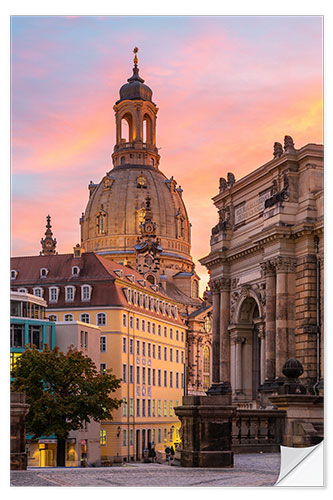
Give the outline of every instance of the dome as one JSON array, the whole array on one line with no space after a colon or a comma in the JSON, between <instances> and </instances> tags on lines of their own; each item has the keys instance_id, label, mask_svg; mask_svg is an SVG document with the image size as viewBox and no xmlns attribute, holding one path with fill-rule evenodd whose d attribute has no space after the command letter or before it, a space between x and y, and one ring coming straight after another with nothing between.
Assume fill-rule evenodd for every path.
<instances>
[{"instance_id":1,"label":"dome","mask_svg":"<svg viewBox=\"0 0 333 500\"><path fill-rule=\"evenodd\" d=\"M148 86L144 84L144 80L139 76L139 69L135 63L133 70L133 75L128 79L128 83L124 84L120 89L120 100L116 102L118 103L124 100L137 100L152 101L152 90Z\"/></svg>"},{"instance_id":2,"label":"dome","mask_svg":"<svg viewBox=\"0 0 333 500\"><path fill-rule=\"evenodd\" d=\"M173 178L169 179L157 168L146 165L135 165L131 164L115 167L97 184L89 184L90 196L86 210L81 219L81 227L82 245L85 251L95 251L116 260L120 256L126 256L129 263L135 264L134 256L137 239L140 234L140 225L145 215L146 200L149 195L151 201L152 219L156 225L156 233L163 251L161 255L166 267L171 265L174 273L180 270L186 271L192 269L192 261L190 253L190 225L184 203L181 195L182 191Z\"/></svg>"}]
</instances>

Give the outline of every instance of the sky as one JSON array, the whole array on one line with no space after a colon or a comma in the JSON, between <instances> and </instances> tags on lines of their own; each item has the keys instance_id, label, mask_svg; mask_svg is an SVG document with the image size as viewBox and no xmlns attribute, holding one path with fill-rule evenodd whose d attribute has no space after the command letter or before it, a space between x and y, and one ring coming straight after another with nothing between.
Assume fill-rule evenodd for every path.
<instances>
[{"instance_id":1,"label":"sky","mask_svg":"<svg viewBox=\"0 0 333 500\"><path fill-rule=\"evenodd\" d=\"M171 17L13 16L11 22L11 255L39 255L40 239L44 235L46 214L50 214L58 253L70 253L80 240L79 219L88 201L88 185L91 180L97 184L112 167L110 156L115 143L115 125L113 107L119 95L119 89L132 74L133 48L138 47L140 75L153 91L153 100L159 108L157 124L157 145L160 149L160 168L167 177L173 176L183 189L183 196L192 226L192 255L204 290L208 279L207 270L198 263L198 259L209 254L211 229L219 220L211 198L218 193L219 178L233 171L237 180L272 159L273 144L277 141L282 143L285 135L292 135L297 149L308 143L323 143L323 103L322 18L318 16L237 16Z\"/></svg>"}]
</instances>

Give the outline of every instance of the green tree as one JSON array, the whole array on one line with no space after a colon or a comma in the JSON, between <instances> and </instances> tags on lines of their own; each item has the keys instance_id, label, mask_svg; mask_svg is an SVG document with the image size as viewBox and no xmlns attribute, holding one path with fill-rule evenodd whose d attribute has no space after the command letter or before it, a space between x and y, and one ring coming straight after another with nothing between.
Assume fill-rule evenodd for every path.
<instances>
[{"instance_id":1,"label":"green tree","mask_svg":"<svg viewBox=\"0 0 333 500\"><path fill-rule=\"evenodd\" d=\"M41 436L54 434L57 439L57 466L65 466L65 445L70 431L83 428L84 422L97 421L112 419L112 410L118 408L121 404L121 400L110 397L110 393L119 388L121 380L116 378L108 369L104 375L98 372L94 363L90 358L71 346L66 354L60 351L58 346L51 350L46 344L41 352L33 346L21 354L12 372L12 391L26 392L26 400L30 407L26 420L26 430L36 438Z\"/></svg>"}]
</instances>

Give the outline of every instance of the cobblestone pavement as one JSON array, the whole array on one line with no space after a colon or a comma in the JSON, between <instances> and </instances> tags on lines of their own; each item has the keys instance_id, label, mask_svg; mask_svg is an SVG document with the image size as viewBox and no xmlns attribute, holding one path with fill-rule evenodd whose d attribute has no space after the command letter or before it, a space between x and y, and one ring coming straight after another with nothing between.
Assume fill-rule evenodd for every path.
<instances>
[{"instance_id":1,"label":"cobblestone pavement","mask_svg":"<svg viewBox=\"0 0 333 500\"><path fill-rule=\"evenodd\" d=\"M11 471L11 486L80 486L97 487L95 486L132 487L196 487L239 486L273 486L279 476L280 466L280 453L268 453L266 454L254 454L234 455L235 468L215 469L187 468L170 466L165 464L130 464L116 467L90 468L70 468L66 469L48 468L31 468L25 471Z\"/></svg>"}]
</instances>

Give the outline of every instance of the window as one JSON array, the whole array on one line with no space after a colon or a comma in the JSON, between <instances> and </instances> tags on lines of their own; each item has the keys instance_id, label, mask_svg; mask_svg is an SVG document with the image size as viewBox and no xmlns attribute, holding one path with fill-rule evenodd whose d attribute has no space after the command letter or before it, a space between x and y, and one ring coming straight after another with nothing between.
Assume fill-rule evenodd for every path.
<instances>
[{"instance_id":1,"label":"window","mask_svg":"<svg viewBox=\"0 0 333 500\"><path fill-rule=\"evenodd\" d=\"M101 336L100 339L100 351L102 352L106 352L107 348L107 343L106 336Z\"/></svg>"},{"instance_id":2,"label":"window","mask_svg":"<svg viewBox=\"0 0 333 500\"><path fill-rule=\"evenodd\" d=\"M158 443L161 443L161 428L158 428Z\"/></svg>"},{"instance_id":3,"label":"window","mask_svg":"<svg viewBox=\"0 0 333 500\"><path fill-rule=\"evenodd\" d=\"M173 372L170 371L170 385L169 383L171 389L173 386Z\"/></svg>"},{"instance_id":4,"label":"window","mask_svg":"<svg viewBox=\"0 0 333 500\"><path fill-rule=\"evenodd\" d=\"M177 348L176 353L176 361L178 364L179 360L179 352Z\"/></svg>"},{"instance_id":5,"label":"window","mask_svg":"<svg viewBox=\"0 0 333 500\"><path fill-rule=\"evenodd\" d=\"M49 290L49 302L57 302L58 300L59 288L57 287L50 287Z\"/></svg>"},{"instance_id":6,"label":"window","mask_svg":"<svg viewBox=\"0 0 333 500\"><path fill-rule=\"evenodd\" d=\"M16 347L23 348L24 346L24 325L22 324L11 324L11 340L10 347Z\"/></svg>"},{"instance_id":7,"label":"window","mask_svg":"<svg viewBox=\"0 0 333 500\"><path fill-rule=\"evenodd\" d=\"M156 399L152 400L152 416L155 417L155 400ZM154 439L153 440L154 442Z\"/></svg>"},{"instance_id":8,"label":"window","mask_svg":"<svg viewBox=\"0 0 333 500\"><path fill-rule=\"evenodd\" d=\"M16 270L11 270L10 274L11 276L11 280L17 279L16 278L16 277L18 273Z\"/></svg>"},{"instance_id":9,"label":"window","mask_svg":"<svg viewBox=\"0 0 333 500\"><path fill-rule=\"evenodd\" d=\"M130 339L129 344L129 353L132 354L134 353L134 349L133 344L134 343L133 339Z\"/></svg>"},{"instance_id":10,"label":"window","mask_svg":"<svg viewBox=\"0 0 333 500\"><path fill-rule=\"evenodd\" d=\"M41 297L43 296L43 289L41 288L34 288L33 290L33 294L36 296Z\"/></svg>"},{"instance_id":11,"label":"window","mask_svg":"<svg viewBox=\"0 0 333 500\"><path fill-rule=\"evenodd\" d=\"M152 349L152 353L154 360L156 357L156 349L155 344L153 344Z\"/></svg>"},{"instance_id":12,"label":"window","mask_svg":"<svg viewBox=\"0 0 333 500\"><path fill-rule=\"evenodd\" d=\"M150 417L151 417L151 401L149 398L147 401L147 416Z\"/></svg>"},{"instance_id":13,"label":"window","mask_svg":"<svg viewBox=\"0 0 333 500\"><path fill-rule=\"evenodd\" d=\"M90 315L86 313L82 313L84 314L81 314L80 318L81 322L88 323L90 323Z\"/></svg>"},{"instance_id":14,"label":"window","mask_svg":"<svg viewBox=\"0 0 333 500\"><path fill-rule=\"evenodd\" d=\"M173 350L174 349L170 348L170 362L173 362Z\"/></svg>"},{"instance_id":15,"label":"window","mask_svg":"<svg viewBox=\"0 0 333 500\"><path fill-rule=\"evenodd\" d=\"M156 372L155 368L153 368L152 373L152 385L155 386L156 384L156 379L155 375L156 377Z\"/></svg>"},{"instance_id":16,"label":"window","mask_svg":"<svg viewBox=\"0 0 333 500\"><path fill-rule=\"evenodd\" d=\"M145 320L142 320L142 330L144 333L145 329Z\"/></svg>"},{"instance_id":17,"label":"window","mask_svg":"<svg viewBox=\"0 0 333 500\"><path fill-rule=\"evenodd\" d=\"M169 403L169 416L171 416L172 418L173 414L173 403L171 400Z\"/></svg>"},{"instance_id":18,"label":"window","mask_svg":"<svg viewBox=\"0 0 333 500\"><path fill-rule=\"evenodd\" d=\"M168 371L164 370L164 387L167 387L167 372Z\"/></svg>"},{"instance_id":19,"label":"window","mask_svg":"<svg viewBox=\"0 0 333 500\"><path fill-rule=\"evenodd\" d=\"M145 417L146 415L146 401L144 398L142 401L142 417Z\"/></svg>"},{"instance_id":20,"label":"window","mask_svg":"<svg viewBox=\"0 0 333 500\"><path fill-rule=\"evenodd\" d=\"M151 385L151 368L148 368L147 371L147 381L148 385Z\"/></svg>"},{"instance_id":21,"label":"window","mask_svg":"<svg viewBox=\"0 0 333 500\"><path fill-rule=\"evenodd\" d=\"M130 365L129 370L129 383L134 383L134 366L132 365Z\"/></svg>"},{"instance_id":22,"label":"window","mask_svg":"<svg viewBox=\"0 0 333 500\"><path fill-rule=\"evenodd\" d=\"M167 361L167 347L164 347L164 361Z\"/></svg>"},{"instance_id":23,"label":"window","mask_svg":"<svg viewBox=\"0 0 333 500\"><path fill-rule=\"evenodd\" d=\"M197 280L193 280L192 284L191 295L194 298L198 298L199 290L198 282Z\"/></svg>"},{"instance_id":24,"label":"window","mask_svg":"<svg viewBox=\"0 0 333 500\"><path fill-rule=\"evenodd\" d=\"M179 388L179 374L180 373L176 372L176 388Z\"/></svg>"},{"instance_id":25,"label":"window","mask_svg":"<svg viewBox=\"0 0 333 500\"><path fill-rule=\"evenodd\" d=\"M167 337L167 327L164 327L164 337Z\"/></svg>"},{"instance_id":26,"label":"window","mask_svg":"<svg viewBox=\"0 0 333 500\"><path fill-rule=\"evenodd\" d=\"M152 332L155 336L156 331L156 327L155 323L152 323Z\"/></svg>"},{"instance_id":27,"label":"window","mask_svg":"<svg viewBox=\"0 0 333 500\"><path fill-rule=\"evenodd\" d=\"M146 383L146 368L144 367L142 367L142 384L145 385Z\"/></svg>"},{"instance_id":28,"label":"window","mask_svg":"<svg viewBox=\"0 0 333 500\"><path fill-rule=\"evenodd\" d=\"M182 330L181 335L181 342L184 342L184 333Z\"/></svg>"},{"instance_id":29,"label":"window","mask_svg":"<svg viewBox=\"0 0 333 500\"><path fill-rule=\"evenodd\" d=\"M65 289L65 301L70 302L74 300L75 290L76 289L72 286L66 286Z\"/></svg>"},{"instance_id":30,"label":"window","mask_svg":"<svg viewBox=\"0 0 333 500\"><path fill-rule=\"evenodd\" d=\"M40 271L40 278L44 278L46 277L48 273L48 269L44 268L41 268Z\"/></svg>"},{"instance_id":31,"label":"window","mask_svg":"<svg viewBox=\"0 0 333 500\"><path fill-rule=\"evenodd\" d=\"M127 432L125 428L123 431L123 446L126 446L127 444Z\"/></svg>"},{"instance_id":32,"label":"window","mask_svg":"<svg viewBox=\"0 0 333 500\"><path fill-rule=\"evenodd\" d=\"M164 440L166 443L167 439L167 430L168 429L164 428Z\"/></svg>"},{"instance_id":33,"label":"window","mask_svg":"<svg viewBox=\"0 0 333 500\"><path fill-rule=\"evenodd\" d=\"M162 370L158 369L158 386L161 387L161 371Z\"/></svg>"},{"instance_id":34,"label":"window","mask_svg":"<svg viewBox=\"0 0 333 500\"><path fill-rule=\"evenodd\" d=\"M102 429L100 431L100 444L101 446L105 446L106 444L106 430Z\"/></svg>"},{"instance_id":35,"label":"window","mask_svg":"<svg viewBox=\"0 0 333 500\"><path fill-rule=\"evenodd\" d=\"M136 344L137 348L136 351L138 356L139 354L140 356L140 341L137 340Z\"/></svg>"},{"instance_id":36,"label":"window","mask_svg":"<svg viewBox=\"0 0 333 500\"><path fill-rule=\"evenodd\" d=\"M123 336L122 343L122 347L123 353L126 353L127 351L127 339L124 337Z\"/></svg>"},{"instance_id":37,"label":"window","mask_svg":"<svg viewBox=\"0 0 333 500\"><path fill-rule=\"evenodd\" d=\"M173 339L173 330L174 329L170 328L170 339Z\"/></svg>"},{"instance_id":38,"label":"window","mask_svg":"<svg viewBox=\"0 0 333 500\"><path fill-rule=\"evenodd\" d=\"M133 327L134 322L133 324L133 318L131 315L129 319L129 324L130 328L134 328Z\"/></svg>"},{"instance_id":39,"label":"window","mask_svg":"<svg viewBox=\"0 0 333 500\"><path fill-rule=\"evenodd\" d=\"M98 313L97 316L97 324L98 326L102 326L106 325L106 314L104 313Z\"/></svg>"},{"instance_id":40,"label":"window","mask_svg":"<svg viewBox=\"0 0 333 500\"><path fill-rule=\"evenodd\" d=\"M106 373L107 368L106 367L106 363L101 363L100 366L100 370L101 374L105 375Z\"/></svg>"},{"instance_id":41,"label":"window","mask_svg":"<svg viewBox=\"0 0 333 500\"><path fill-rule=\"evenodd\" d=\"M181 377L181 388L184 388L184 375L182 372Z\"/></svg>"},{"instance_id":42,"label":"window","mask_svg":"<svg viewBox=\"0 0 333 500\"><path fill-rule=\"evenodd\" d=\"M161 325L158 325L158 335L161 336Z\"/></svg>"},{"instance_id":43,"label":"window","mask_svg":"<svg viewBox=\"0 0 333 500\"><path fill-rule=\"evenodd\" d=\"M151 343L148 343L147 346L147 353L148 357L151 357Z\"/></svg>"},{"instance_id":44,"label":"window","mask_svg":"<svg viewBox=\"0 0 333 500\"><path fill-rule=\"evenodd\" d=\"M179 341L179 332L180 331L176 330L176 341Z\"/></svg>"},{"instance_id":45,"label":"window","mask_svg":"<svg viewBox=\"0 0 333 500\"><path fill-rule=\"evenodd\" d=\"M37 349L42 349L42 328L41 326L29 325L29 344L31 345L35 345Z\"/></svg>"},{"instance_id":46,"label":"window","mask_svg":"<svg viewBox=\"0 0 333 500\"><path fill-rule=\"evenodd\" d=\"M64 321L73 321L73 315L71 314L65 314L64 317Z\"/></svg>"},{"instance_id":47,"label":"window","mask_svg":"<svg viewBox=\"0 0 333 500\"><path fill-rule=\"evenodd\" d=\"M158 416L161 416L161 400L158 400Z\"/></svg>"},{"instance_id":48,"label":"window","mask_svg":"<svg viewBox=\"0 0 333 500\"><path fill-rule=\"evenodd\" d=\"M20 288L19 287L18 292L23 293L28 293L28 290L25 288Z\"/></svg>"},{"instance_id":49,"label":"window","mask_svg":"<svg viewBox=\"0 0 333 500\"><path fill-rule=\"evenodd\" d=\"M129 445L133 445L133 435L134 437L133 429L130 429L129 434L130 432L129 437Z\"/></svg>"},{"instance_id":50,"label":"window","mask_svg":"<svg viewBox=\"0 0 333 500\"><path fill-rule=\"evenodd\" d=\"M138 365L136 368L136 383L139 384L140 384L140 368Z\"/></svg>"},{"instance_id":51,"label":"window","mask_svg":"<svg viewBox=\"0 0 333 500\"><path fill-rule=\"evenodd\" d=\"M209 347L207 346L205 346L203 350L203 372L208 373L210 372L210 356Z\"/></svg>"},{"instance_id":52,"label":"window","mask_svg":"<svg viewBox=\"0 0 333 500\"><path fill-rule=\"evenodd\" d=\"M122 323L125 328L127 325L127 319L126 314L123 314L122 319Z\"/></svg>"},{"instance_id":53,"label":"window","mask_svg":"<svg viewBox=\"0 0 333 500\"><path fill-rule=\"evenodd\" d=\"M129 403L130 403L129 406L129 416L134 416L134 398L130 398Z\"/></svg>"},{"instance_id":54,"label":"window","mask_svg":"<svg viewBox=\"0 0 333 500\"><path fill-rule=\"evenodd\" d=\"M206 392L209 389L210 385L210 377L209 375L203 374L203 388Z\"/></svg>"},{"instance_id":55,"label":"window","mask_svg":"<svg viewBox=\"0 0 333 500\"><path fill-rule=\"evenodd\" d=\"M164 417L167 417L167 400L164 400L163 405L163 413Z\"/></svg>"},{"instance_id":56,"label":"window","mask_svg":"<svg viewBox=\"0 0 333 500\"><path fill-rule=\"evenodd\" d=\"M72 274L73 276L77 276L79 273L79 267L75 266L73 266L72 269Z\"/></svg>"},{"instance_id":57,"label":"window","mask_svg":"<svg viewBox=\"0 0 333 500\"><path fill-rule=\"evenodd\" d=\"M181 351L181 363L184 364L184 351Z\"/></svg>"},{"instance_id":58,"label":"window","mask_svg":"<svg viewBox=\"0 0 333 500\"><path fill-rule=\"evenodd\" d=\"M88 333L84 331L81 330L80 335L80 344L81 348L87 348L88 346Z\"/></svg>"},{"instance_id":59,"label":"window","mask_svg":"<svg viewBox=\"0 0 333 500\"><path fill-rule=\"evenodd\" d=\"M122 407L122 414L123 416L127 416L127 402L126 398L123 398Z\"/></svg>"},{"instance_id":60,"label":"window","mask_svg":"<svg viewBox=\"0 0 333 500\"><path fill-rule=\"evenodd\" d=\"M143 340L142 345L142 356L146 356L146 344Z\"/></svg>"},{"instance_id":61,"label":"window","mask_svg":"<svg viewBox=\"0 0 333 500\"><path fill-rule=\"evenodd\" d=\"M161 346L158 346L158 359L161 360Z\"/></svg>"},{"instance_id":62,"label":"window","mask_svg":"<svg viewBox=\"0 0 333 500\"><path fill-rule=\"evenodd\" d=\"M147 332L150 333L151 333L151 324L149 320L147 323Z\"/></svg>"},{"instance_id":63,"label":"window","mask_svg":"<svg viewBox=\"0 0 333 500\"><path fill-rule=\"evenodd\" d=\"M136 318L136 329L139 330L140 328L140 323L139 318Z\"/></svg>"},{"instance_id":64,"label":"window","mask_svg":"<svg viewBox=\"0 0 333 500\"><path fill-rule=\"evenodd\" d=\"M136 402L136 416L140 416L140 399L137 399Z\"/></svg>"},{"instance_id":65,"label":"window","mask_svg":"<svg viewBox=\"0 0 333 500\"><path fill-rule=\"evenodd\" d=\"M83 285L81 288L81 300L84 301L90 301L91 297L91 288L93 288L89 285Z\"/></svg>"},{"instance_id":66,"label":"window","mask_svg":"<svg viewBox=\"0 0 333 500\"><path fill-rule=\"evenodd\" d=\"M155 428L153 428L152 431L152 443L155 443L156 441L155 442L156 436Z\"/></svg>"},{"instance_id":67,"label":"window","mask_svg":"<svg viewBox=\"0 0 333 500\"><path fill-rule=\"evenodd\" d=\"M128 365L124 364L122 366L122 380L125 384L127 381L127 366Z\"/></svg>"}]
</instances>

